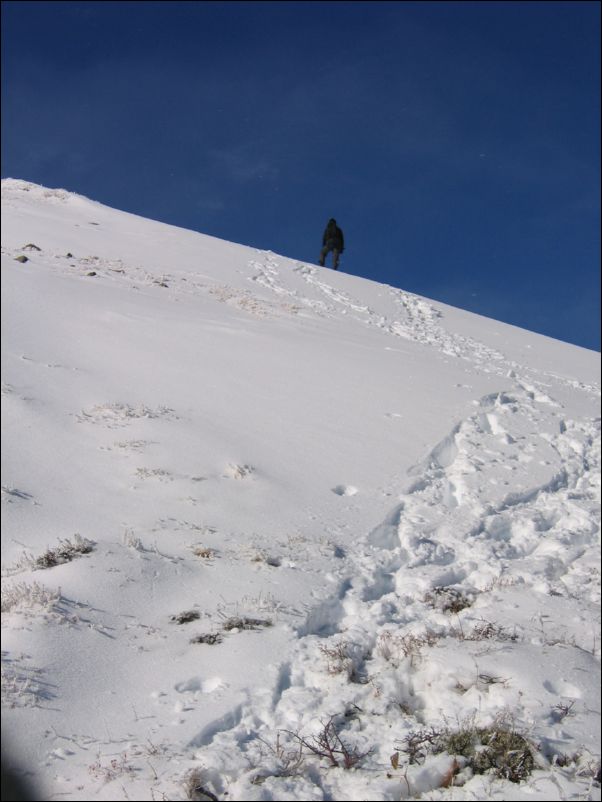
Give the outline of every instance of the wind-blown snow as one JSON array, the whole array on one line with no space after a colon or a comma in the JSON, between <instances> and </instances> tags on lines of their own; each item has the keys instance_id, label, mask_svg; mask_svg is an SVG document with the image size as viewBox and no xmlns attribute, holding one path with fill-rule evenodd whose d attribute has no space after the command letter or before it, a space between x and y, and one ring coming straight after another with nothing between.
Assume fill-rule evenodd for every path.
<instances>
[{"instance_id":1,"label":"wind-blown snow","mask_svg":"<svg viewBox=\"0 0 602 802\"><path fill-rule=\"evenodd\" d=\"M600 799L600 425L599 354L436 303L397 289L116 211L71 193L9 179L2 181L2 296L3 742L41 799L395 800L400 799ZM532 745L534 771L517 783L501 770L474 774L468 757L431 747L437 735L469 729L510 729ZM308 749L324 733L344 752L320 758Z\"/></svg>"}]
</instances>

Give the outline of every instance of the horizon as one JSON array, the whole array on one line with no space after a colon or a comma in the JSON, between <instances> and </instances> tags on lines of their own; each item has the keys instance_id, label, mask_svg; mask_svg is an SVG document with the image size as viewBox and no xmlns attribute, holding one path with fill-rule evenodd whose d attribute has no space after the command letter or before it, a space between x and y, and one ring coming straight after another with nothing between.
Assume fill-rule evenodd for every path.
<instances>
[{"instance_id":1,"label":"horizon","mask_svg":"<svg viewBox=\"0 0 602 802\"><path fill-rule=\"evenodd\" d=\"M68 190L122 211L316 264L327 219L335 217L347 241L340 270L591 350L600 351L599 4L584 2L465 3L461 2L170 3L8 2L2 3L2 176Z\"/></svg>"}]
</instances>

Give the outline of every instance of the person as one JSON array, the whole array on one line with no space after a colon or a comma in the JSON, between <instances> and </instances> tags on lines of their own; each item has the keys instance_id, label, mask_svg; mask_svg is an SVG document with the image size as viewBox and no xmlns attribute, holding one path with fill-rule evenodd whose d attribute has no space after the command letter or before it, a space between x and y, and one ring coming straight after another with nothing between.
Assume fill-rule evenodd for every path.
<instances>
[{"instance_id":1,"label":"person","mask_svg":"<svg viewBox=\"0 0 602 802\"><path fill-rule=\"evenodd\" d=\"M333 269L338 270L339 258L344 250L344 243L343 232L338 226L335 219L331 218L328 222L323 235L323 246L320 255L319 262L320 266L324 266L326 257L332 250L333 256Z\"/></svg>"}]
</instances>

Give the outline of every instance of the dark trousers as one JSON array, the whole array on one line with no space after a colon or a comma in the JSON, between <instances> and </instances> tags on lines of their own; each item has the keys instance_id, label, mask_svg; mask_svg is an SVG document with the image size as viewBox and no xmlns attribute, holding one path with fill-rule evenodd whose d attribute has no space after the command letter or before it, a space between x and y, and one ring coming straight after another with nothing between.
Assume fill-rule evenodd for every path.
<instances>
[{"instance_id":1,"label":"dark trousers","mask_svg":"<svg viewBox=\"0 0 602 802\"><path fill-rule=\"evenodd\" d=\"M327 243L322 249L320 253L319 264L324 267L326 257L332 250L333 256L333 267L336 271L338 268L340 252L336 247L331 244Z\"/></svg>"}]
</instances>

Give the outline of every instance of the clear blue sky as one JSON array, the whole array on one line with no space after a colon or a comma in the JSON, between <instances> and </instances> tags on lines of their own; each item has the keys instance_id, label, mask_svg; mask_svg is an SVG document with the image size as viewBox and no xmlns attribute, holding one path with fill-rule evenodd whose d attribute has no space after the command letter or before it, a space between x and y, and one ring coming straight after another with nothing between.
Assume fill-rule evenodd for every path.
<instances>
[{"instance_id":1,"label":"clear blue sky","mask_svg":"<svg viewBox=\"0 0 602 802\"><path fill-rule=\"evenodd\" d=\"M600 350L600 6L599 2L282 2L15 2L2 1L2 175L75 191L113 207L310 262L317 262L323 228L332 215L344 230L347 246L340 269L589 348Z\"/></svg>"}]
</instances>

